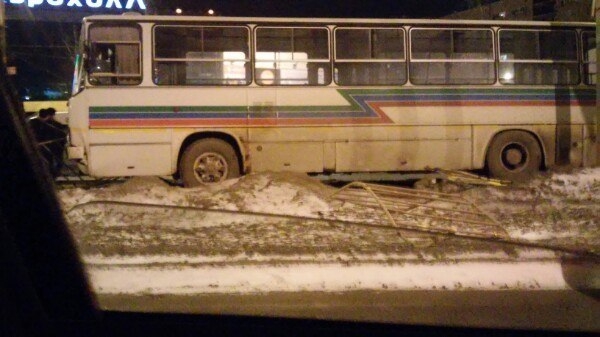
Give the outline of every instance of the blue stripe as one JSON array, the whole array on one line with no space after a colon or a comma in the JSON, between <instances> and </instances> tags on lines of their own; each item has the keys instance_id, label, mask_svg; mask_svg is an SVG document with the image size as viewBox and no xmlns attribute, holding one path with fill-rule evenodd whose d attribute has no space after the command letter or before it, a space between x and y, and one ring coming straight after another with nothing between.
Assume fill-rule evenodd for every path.
<instances>
[{"instance_id":1,"label":"blue stripe","mask_svg":"<svg viewBox=\"0 0 600 337\"><path fill-rule=\"evenodd\" d=\"M495 90L491 92L469 92L462 89L460 91L445 93L436 92L428 93L410 91L402 92L398 90L357 90L353 94L353 90L339 90L346 91L355 104L353 110L324 111L285 111L286 107L273 107L274 111L253 111L249 112L231 111L190 111L187 107L185 112L176 112L177 107L172 107L173 111L156 112L146 111L139 112L133 111L95 111L94 107L90 107L90 119L99 120L122 119L239 119L253 118L255 119L266 118L365 118L380 117L367 103L387 101L406 102L479 101L546 101L567 102L571 101L584 102L595 102L596 94L594 90L584 90L570 91L564 90L524 93L516 93L512 90L503 92ZM102 110L111 109L108 107L102 107Z\"/></svg>"},{"instance_id":2,"label":"blue stripe","mask_svg":"<svg viewBox=\"0 0 600 337\"><path fill-rule=\"evenodd\" d=\"M340 112L314 111L308 112L262 112L242 113L212 112L184 113L167 113L125 112L101 112L103 113L94 112L90 113L90 118L97 120L124 119L217 119L262 118L272 118L276 117L281 118L354 118L377 117L377 113L370 111L345 111Z\"/></svg>"}]
</instances>

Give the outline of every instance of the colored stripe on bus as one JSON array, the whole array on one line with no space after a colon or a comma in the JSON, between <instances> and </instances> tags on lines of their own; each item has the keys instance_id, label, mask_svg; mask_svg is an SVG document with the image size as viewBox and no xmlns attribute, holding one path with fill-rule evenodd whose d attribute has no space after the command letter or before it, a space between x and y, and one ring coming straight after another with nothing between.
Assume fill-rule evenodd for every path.
<instances>
[{"instance_id":1,"label":"colored stripe on bus","mask_svg":"<svg viewBox=\"0 0 600 337\"><path fill-rule=\"evenodd\" d=\"M338 91L350 105L344 106L282 106L260 107L232 106L140 106L118 107L102 106L90 107L90 128L177 127L252 126L299 125L382 125L394 123L381 108L393 107L464 106L591 106L596 104L595 90L524 90L512 89L508 90L454 89L424 90L420 89L339 89Z\"/></svg>"}]
</instances>

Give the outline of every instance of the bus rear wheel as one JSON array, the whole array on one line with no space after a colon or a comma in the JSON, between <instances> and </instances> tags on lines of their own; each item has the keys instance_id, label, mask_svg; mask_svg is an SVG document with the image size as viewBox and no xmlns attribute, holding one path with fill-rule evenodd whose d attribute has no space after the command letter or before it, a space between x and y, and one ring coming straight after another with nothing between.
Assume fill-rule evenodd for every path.
<instances>
[{"instance_id":1,"label":"bus rear wheel","mask_svg":"<svg viewBox=\"0 0 600 337\"><path fill-rule=\"evenodd\" d=\"M521 131L505 131L495 136L490 145L486 158L486 163L491 177L518 182L524 182L532 178L540 170L542 158L540 147L536 139L531 134Z\"/></svg>"},{"instance_id":2,"label":"bus rear wheel","mask_svg":"<svg viewBox=\"0 0 600 337\"><path fill-rule=\"evenodd\" d=\"M185 187L191 187L222 182L227 179L238 177L240 173L237 156L235 151L230 144L220 139L211 138L196 141L188 146L181 157L179 165L181 178Z\"/></svg>"}]
</instances>

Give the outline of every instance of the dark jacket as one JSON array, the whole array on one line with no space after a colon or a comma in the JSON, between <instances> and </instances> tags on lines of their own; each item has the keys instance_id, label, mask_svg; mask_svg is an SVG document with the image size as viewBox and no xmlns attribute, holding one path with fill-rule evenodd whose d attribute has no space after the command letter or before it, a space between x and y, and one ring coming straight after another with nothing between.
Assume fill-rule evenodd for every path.
<instances>
[{"instance_id":1,"label":"dark jacket","mask_svg":"<svg viewBox=\"0 0 600 337\"><path fill-rule=\"evenodd\" d=\"M63 154L66 142L67 131L68 127L62 124L52 120L44 121L38 118L34 118L29 121L29 123L38 144L39 149L52 174L56 176L59 172L63 162Z\"/></svg>"}]
</instances>

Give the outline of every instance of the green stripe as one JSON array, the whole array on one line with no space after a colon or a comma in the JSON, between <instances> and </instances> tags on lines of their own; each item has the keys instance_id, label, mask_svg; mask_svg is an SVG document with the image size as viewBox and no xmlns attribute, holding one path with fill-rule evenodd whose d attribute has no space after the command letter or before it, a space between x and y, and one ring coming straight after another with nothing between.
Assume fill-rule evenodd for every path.
<instances>
[{"instance_id":1,"label":"green stripe","mask_svg":"<svg viewBox=\"0 0 600 337\"><path fill-rule=\"evenodd\" d=\"M511 95L532 96L536 95L563 96L576 97L583 96L591 98L595 97L596 93L594 88L549 89L513 88L473 88L471 89L459 88L427 89L399 88L389 89L337 89L337 91L350 105L299 106L276 106L278 112L319 112L323 111L336 112L350 112L363 110L351 95L376 95L380 96L391 95L401 96L436 95L489 95L500 96ZM183 112L216 112L231 113L264 111L264 107L258 106L175 106L170 106L98 106L90 107L90 112L102 113L103 112L133 112L156 113L170 113L174 111Z\"/></svg>"}]
</instances>

